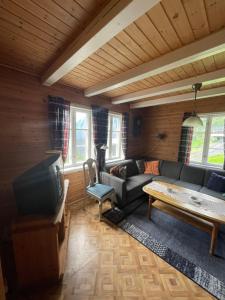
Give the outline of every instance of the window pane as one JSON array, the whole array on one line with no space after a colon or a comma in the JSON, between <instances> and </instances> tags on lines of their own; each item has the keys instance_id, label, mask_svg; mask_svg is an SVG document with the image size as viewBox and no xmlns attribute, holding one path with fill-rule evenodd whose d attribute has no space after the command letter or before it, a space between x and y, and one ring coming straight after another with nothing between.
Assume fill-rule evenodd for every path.
<instances>
[{"instance_id":1,"label":"window pane","mask_svg":"<svg viewBox=\"0 0 225 300\"><path fill-rule=\"evenodd\" d=\"M76 129L88 129L88 113L82 112L76 112Z\"/></svg>"},{"instance_id":2,"label":"window pane","mask_svg":"<svg viewBox=\"0 0 225 300\"><path fill-rule=\"evenodd\" d=\"M194 128L192 140L191 149L190 161L197 162L202 162L202 158L203 152L204 143L206 124L206 118L202 117L204 118L201 118L203 122L203 127L198 127Z\"/></svg>"},{"instance_id":3,"label":"window pane","mask_svg":"<svg viewBox=\"0 0 225 300\"><path fill-rule=\"evenodd\" d=\"M224 161L224 120L225 120L224 116L219 116L217 117L213 117L212 120L211 132L210 137L209 146L208 159L208 163L216 164L219 165L223 165Z\"/></svg>"},{"instance_id":4,"label":"window pane","mask_svg":"<svg viewBox=\"0 0 225 300\"><path fill-rule=\"evenodd\" d=\"M76 130L76 145L84 145L87 143L88 133L87 135L88 131L86 130Z\"/></svg>"},{"instance_id":5,"label":"window pane","mask_svg":"<svg viewBox=\"0 0 225 300\"><path fill-rule=\"evenodd\" d=\"M87 158L86 151L86 147L84 146L76 146L76 162L82 162L86 160Z\"/></svg>"},{"instance_id":6,"label":"window pane","mask_svg":"<svg viewBox=\"0 0 225 300\"><path fill-rule=\"evenodd\" d=\"M112 116L112 131L120 131L120 117L116 116Z\"/></svg>"},{"instance_id":7,"label":"window pane","mask_svg":"<svg viewBox=\"0 0 225 300\"><path fill-rule=\"evenodd\" d=\"M116 158L119 157L119 149L120 133L118 132L112 132L112 143L111 154L112 158Z\"/></svg>"},{"instance_id":8,"label":"window pane","mask_svg":"<svg viewBox=\"0 0 225 300\"><path fill-rule=\"evenodd\" d=\"M75 144L76 158L75 158L77 162L81 162L86 160L88 155L88 131L86 130L76 130Z\"/></svg>"}]
</instances>

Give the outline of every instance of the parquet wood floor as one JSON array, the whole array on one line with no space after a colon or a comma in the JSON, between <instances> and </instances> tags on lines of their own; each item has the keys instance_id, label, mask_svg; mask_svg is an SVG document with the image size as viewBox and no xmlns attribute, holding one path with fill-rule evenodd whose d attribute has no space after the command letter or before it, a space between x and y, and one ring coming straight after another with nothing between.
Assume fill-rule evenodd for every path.
<instances>
[{"instance_id":1,"label":"parquet wood floor","mask_svg":"<svg viewBox=\"0 0 225 300\"><path fill-rule=\"evenodd\" d=\"M157 300L205 300L214 299L213 297L179 272L165 262L123 231L112 225L107 223L98 221L97 208L97 204L92 202L87 205L85 210L72 210L71 228L70 232L69 249L67 260L67 266L63 281L61 286L49 288L47 290L19 297L17 299L52 300L125 300L142 300L146 299Z\"/></svg>"}]
</instances>

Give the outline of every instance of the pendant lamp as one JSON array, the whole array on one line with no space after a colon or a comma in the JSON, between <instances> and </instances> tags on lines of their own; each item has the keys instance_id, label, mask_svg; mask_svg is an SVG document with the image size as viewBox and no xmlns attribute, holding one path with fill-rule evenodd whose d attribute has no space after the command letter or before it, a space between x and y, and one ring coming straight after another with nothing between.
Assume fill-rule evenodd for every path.
<instances>
[{"instance_id":1,"label":"pendant lamp","mask_svg":"<svg viewBox=\"0 0 225 300\"><path fill-rule=\"evenodd\" d=\"M196 83L192 85L192 88L195 94L194 99L194 105L193 110L191 116L186 119L183 123L182 126L189 127L202 127L203 125L203 123L200 117L197 115L196 110L197 92L200 91L201 87L202 87L202 83Z\"/></svg>"}]
</instances>

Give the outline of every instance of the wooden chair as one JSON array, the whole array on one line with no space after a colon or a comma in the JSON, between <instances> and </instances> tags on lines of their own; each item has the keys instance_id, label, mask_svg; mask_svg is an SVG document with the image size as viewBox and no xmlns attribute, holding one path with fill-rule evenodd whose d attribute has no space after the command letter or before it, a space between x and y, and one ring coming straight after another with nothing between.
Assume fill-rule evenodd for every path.
<instances>
[{"instance_id":1,"label":"wooden chair","mask_svg":"<svg viewBox=\"0 0 225 300\"><path fill-rule=\"evenodd\" d=\"M111 200L111 204L112 208L114 208L116 200L116 195L113 187L103 184L99 183L99 177L96 160L89 158L88 160L83 163L83 167L85 186L85 190L88 196L98 201L99 205L99 220L102 221L102 205L107 199ZM88 181L87 178L87 174L88 176Z\"/></svg>"}]
</instances>

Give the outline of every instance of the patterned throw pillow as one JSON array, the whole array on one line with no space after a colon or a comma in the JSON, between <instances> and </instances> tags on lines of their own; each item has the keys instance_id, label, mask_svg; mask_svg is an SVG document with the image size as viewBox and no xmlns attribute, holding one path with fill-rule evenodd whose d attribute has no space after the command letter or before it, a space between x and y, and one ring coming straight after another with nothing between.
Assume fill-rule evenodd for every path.
<instances>
[{"instance_id":1,"label":"patterned throw pillow","mask_svg":"<svg viewBox=\"0 0 225 300\"><path fill-rule=\"evenodd\" d=\"M127 175L127 168L126 166L122 166L118 165L113 167L110 169L110 174L117 177L121 178L125 180Z\"/></svg>"},{"instance_id":2,"label":"patterned throw pillow","mask_svg":"<svg viewBox=\"0 0 225 300\"><path fill-rule=\"evenodd\" d=\"M145 163L145 170L144 174L150 174L159 175L159 161L148 161L146 162Z\"/></svg>"},{"instance_id":3,"label":"patterned throw pillow","mask_svg":"<svg viewBox=\"0 0 225 300\"><path fill-rule=\"evenodd\" d=\"M122 166L119 171L119 177L122 179L126 180L127 174L127 166Z\"/></svg>"},{"instance_id":4,"label":"patterned throw pillow","mask_svg":"<svg viewBox=\"0 0 225 300\"><path fill-rule=\"evenodd\" d=\"M145 170L145 163L143 159L141 160L136 160L136 164L138 169L139 174L143 174Z\"/></svg>"}]
</instances>

